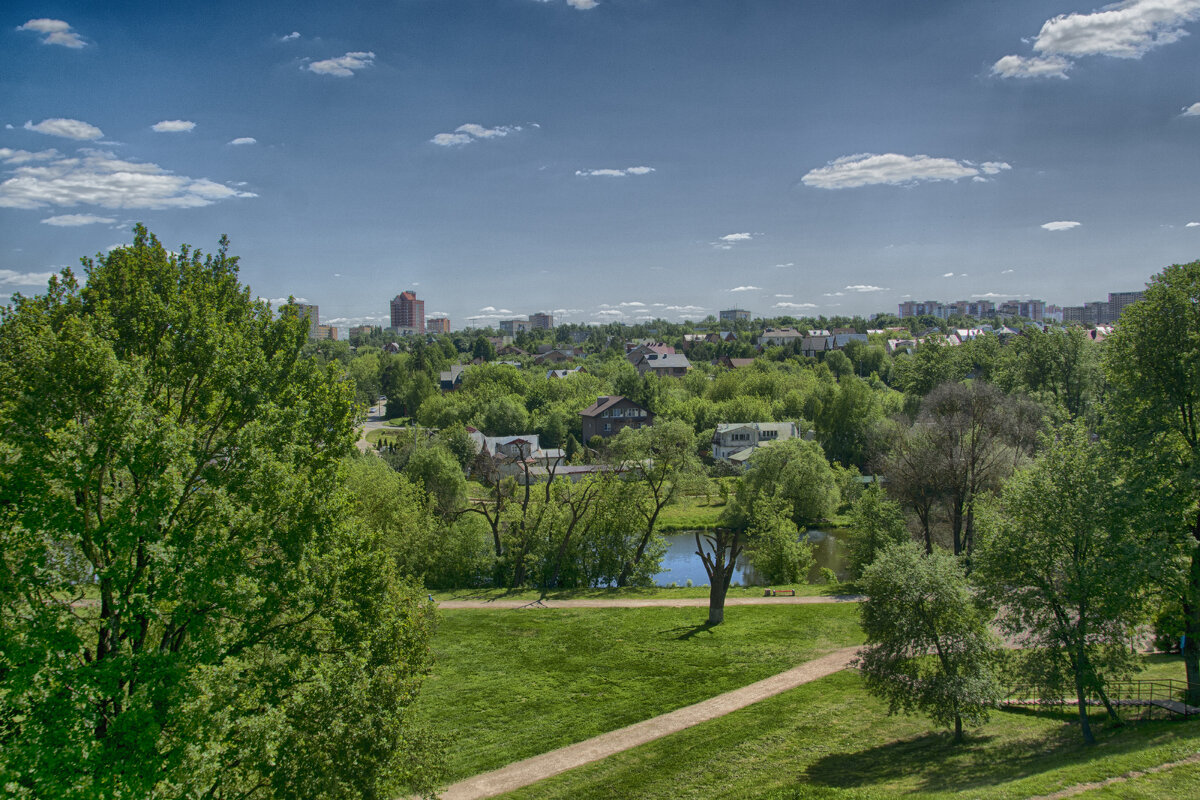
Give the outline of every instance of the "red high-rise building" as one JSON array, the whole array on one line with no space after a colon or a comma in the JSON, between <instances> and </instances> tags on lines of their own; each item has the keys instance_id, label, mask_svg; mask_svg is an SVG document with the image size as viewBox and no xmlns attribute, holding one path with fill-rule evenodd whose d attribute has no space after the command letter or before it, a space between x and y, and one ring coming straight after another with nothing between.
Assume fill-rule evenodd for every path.
<instances>
[{"instance_id":1,"label":"red high-rise building","mask_svg":"<svg viewBox=\"0 0 1200 800\"><path fill-rule=\"evenodd\" d=\"M416 293L410 290L403 292L392 300L390 305L391 327L399 332L410 332L420 334L426 334L424 307L424 301L416 298Z\"/></svg>"}]
</instances>

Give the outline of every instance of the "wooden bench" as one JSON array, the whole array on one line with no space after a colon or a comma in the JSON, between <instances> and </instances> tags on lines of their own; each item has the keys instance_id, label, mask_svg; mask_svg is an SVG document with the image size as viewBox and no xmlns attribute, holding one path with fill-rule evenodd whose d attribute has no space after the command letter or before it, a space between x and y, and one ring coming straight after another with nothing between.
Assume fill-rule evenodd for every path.
<instances>
[{"instance_id":1,"label":"wooden bench","mask_svg":"<svg viewBox=\"0 0 1200 800\"><path fill-rule=\"evenodd\" d=\"M795 589L767 589L763 592L765 597L782 596L795 596Z\"/></svg>"}]
</instances>

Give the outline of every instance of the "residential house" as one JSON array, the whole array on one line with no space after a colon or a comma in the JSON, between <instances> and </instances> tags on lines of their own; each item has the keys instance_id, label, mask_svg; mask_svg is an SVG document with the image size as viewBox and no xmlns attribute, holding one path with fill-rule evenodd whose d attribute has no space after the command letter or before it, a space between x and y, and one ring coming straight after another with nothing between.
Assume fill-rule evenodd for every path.
<instances>
[{"instance_id":1,"label":"residential house","mask_svg":"<svg viewBox=\"0 0 1200 800\"><path fill-rule=\"evenodd\" d=\"M546 379L562 379L577 374L582 373L586 374L587 370L581 366L571 369L551 369L546 372Z\"/></svg>"},{"instance_id":2,"label":"residential house","mask_svg":"<svg viewBox=\"0 0 1200 800\"><path fill-rule=\"evenodd\" d=\"M650 342L652 343L626 344L626 357L628 361L636 366L641 359L647 355L668 355L675 354L675 350L673 347L661 342Z\"/></svg>"},{"instance_id":3,"label":"residential house","mask_svg":"<svg viewBox=\"0 0 1200 800\"><path fill-rule=\"evenodd\" d=\"M584 443L598 435L604 438L609 438L625 427L639 428L653 424L654 415L633 401L619 396L602 396L592 405L580 412L582 420L582 435Z\"/></svg>"},{"instance_id":4,"label":"residential house","mask_svg":"<svg viewBox=\"0 0 1200 800\"><path fill-rule=\"evenodd\" d=\"M468 427L468 432L476 451L473 471L489 479L507 476L522 476L526 471L539 467L546 469L555 468L563 462L565 454L561 448L541 448L537 434L530 434L496 437L486 436L476 429Z\"/></svg>"},{"instance_id":5,"label":"residential house","mask_svg":"<svg viewBox=\"0 0 1200 800\"><path fill-rule=\"evenodd\" d=\"M751 423L724 423L718 424L714 433L712 445L712 456L714 460L735 464L744 464L756 448L768 445L776 441L782 441L799 437L801 432L795 422L755 422Z\"/></svg>"},{"instance_id":6,"label":"residential house","mask_svg":"<svg viewBox=\"0 0 1200 800\"><path fill-rule=\"evenodd\" d=\"M755 360L754 358L734 358L727 356L722 356L711 362L715 365L724 367L728 369L739 369L752 366Z\"/></svg>"},{"instance_id":7,"label":"residential house","mask_svg":"<svg viewBox=\"0 0 1200 800\"><path fill-rule=\"evenodd\" d=\"M804 338L804 334L793 328L788 328L778 329L768 328L759 336L759 343L761 347L776 346L787 346L795 342Z\"/></svg>"},{"instance_id":8,"label":"residential house","mask_svg":"<svg viewBox=\"0 0 1200 800\"><path fill-rule=\"evenodd\" d=\"M439 378L439 383L441 391L446 392L454 391L461 386L462 378L464 373L470 365L456 364L451 366L449 370L441 372Z\"/></svg>"},{"instance_id":9,"label":"residential house","mask_svg":"<svg viewBox=\"0 0 1200 800\"><path fill-rule=\"evenodd\" d=\"M664 355L650 353L645 355L634 364L640 374L645 375L648 371L664 377L682 377L693 367L685 355L672 353Z\"/></svg>"}]
</instances>

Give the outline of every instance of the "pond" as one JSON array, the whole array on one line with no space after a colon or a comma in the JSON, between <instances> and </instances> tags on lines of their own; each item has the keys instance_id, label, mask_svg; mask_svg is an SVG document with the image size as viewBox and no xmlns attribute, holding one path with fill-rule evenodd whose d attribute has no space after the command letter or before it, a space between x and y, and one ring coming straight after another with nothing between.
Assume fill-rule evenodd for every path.
<instances>
[{"instance_id":1,"label":"pond","mask_svg":"<svg viewBox=\"0 0 1200 800\"><path fill-rule=\"evenodd\" d=\"M697 586L709 583L704 567L696 552L694 532L682 532L664 535L668 548L662 560L662 570L653 577L655 585L666 586L673 582L683 587L689 579ZM801 535L814 544L814 554L816 562L808 577L811 582L819 580L821 567L831 568L841 581L846 578L844 548L841 539L845 532L839 529L820 530L810 529ZM744 553L736 562L733 584L750 585L765 585L765 581L754 571Z\"/></svg>"}]
</instances>

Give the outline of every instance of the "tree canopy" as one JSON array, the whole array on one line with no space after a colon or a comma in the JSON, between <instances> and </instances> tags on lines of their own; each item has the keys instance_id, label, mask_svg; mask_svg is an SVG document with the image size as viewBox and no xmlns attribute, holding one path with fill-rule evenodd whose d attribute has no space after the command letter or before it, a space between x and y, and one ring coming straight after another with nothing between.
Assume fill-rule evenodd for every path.
<instances>
[{"instance_id":1,"label":"tree canopy","mask_svg":"<svg viewBox=\"0 0 1200 800\"><path fill-rule=\"evenodd\" d=\"M61 797L293 796L380 797L410 782L425 788L431 779L405 712L427 668L430 612L378 551L381 543L348 523L349 507L338 470L354 439L354 389L337 368L301 356L308 324L291 313L278 318L238 282L237 261L222 247L208 257L185 246L173 255L139 225L132 244L85 263L86 285L65 270L41 297L20 298L0 315L0 738L0 783L17 796Z\"/></svg>"}]
</instances>

